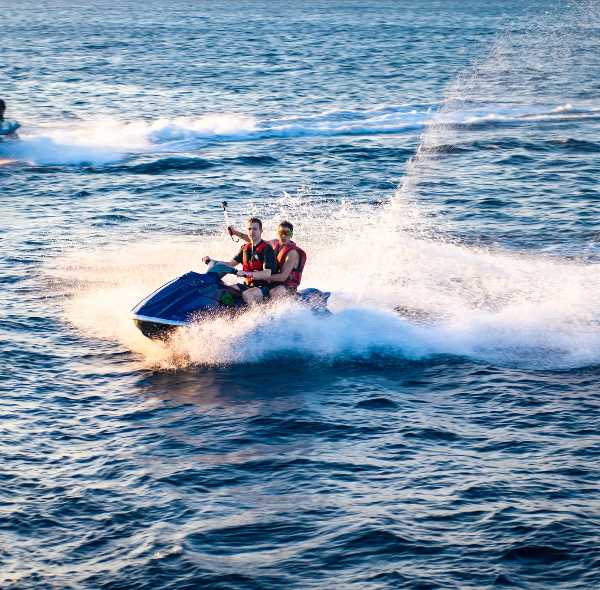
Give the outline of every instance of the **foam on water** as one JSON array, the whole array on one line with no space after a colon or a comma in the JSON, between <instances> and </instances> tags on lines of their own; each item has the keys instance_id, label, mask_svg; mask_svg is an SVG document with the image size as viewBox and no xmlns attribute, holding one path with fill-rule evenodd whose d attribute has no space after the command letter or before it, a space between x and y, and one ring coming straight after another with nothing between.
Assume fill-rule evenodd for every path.
<instances>
[{"instance_id":1,"label":"foam on water","mask_svg":"<svg viewBox=\"0 0 600 590\"><path fill-rule=\"evenodd\" d=\"M22 134L21 140L5 145L0 145L0 155L4 157L7 162L16 161L21 161L33 166L47 166L80 165L88 164L95 165L102 165L119 160L123 154L116 152L114 148L96 147L74 143L61 143L47 135L38 135Z\"/></svg>"},{"instance_id":2,"label":"foam on water","mask_svg":"<svg viewBox=\"0 0 600 590\"><path fill-rule=\"evenodd\" d=\"M349 110L330 110L322 113L261 120L237 114L212 114L193 118L163 119L125 123L108 119L73 128L71 123L66 127L27 129L21 134L21 141L0 146L0 157L27 162L33 165L103 165L121 160L125 155L162 152L178 152L199 149L215 142L256 141L266 139L289 139L312 136L367 135L413 131L441 124L461 127L490 124L519 124L572 119L600 118L600 103L588 100L575 104L538 104L490 103L459 100L455 95L443 105L433 104L379 106L365 111Z\"/></svg>"},{"instance_id":3,"label":"foam on water","mask_svg":"<svg viewBox=\"0 0 600 590\"><path fill-rule=\"evenodd\" d=\"M168 348L145 339L125 316L137 302L165 282L192 269L202 273L204 254L226 260L232 255L233 245L222 235L189 240L128 244L105 252L78 252L54 262L50 269L64 295L65 318L89 336L114 340L134 351L150 366L178 367L190 364L219 364L257 362L288 352L329 362L358 359L374 354L414 359L440 354L464 356L500 365L520 366L534 369L578 367L600 362L600 306L595 295L600 288L600 267L542 254L518 255L455 243L433 235L423 223L415 230L419 217L410 202L402 203L400 194L389 206L371 212L342 206L328 219L305 218L298 232L309 255L303 285L332 292L329 308L336 313L330 318L319 318L294 303L258 307L237 318L218 318L181 331ZM352 252L371 252L372 260L358 268L348 263ZM266 234L273 233L282 208L265 223ZM391 231L379 231L392 212L396 221ZM284 199L279 205L293 211L294 204ZM342 240L324 237L342 235Z\"/></svg>"}]
</instances>

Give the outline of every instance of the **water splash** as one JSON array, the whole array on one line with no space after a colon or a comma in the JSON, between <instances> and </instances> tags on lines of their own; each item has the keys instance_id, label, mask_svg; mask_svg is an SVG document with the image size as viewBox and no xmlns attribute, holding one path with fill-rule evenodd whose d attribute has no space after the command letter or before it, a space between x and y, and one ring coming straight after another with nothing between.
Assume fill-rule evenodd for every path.
<instances>
[{"instance_id":1,"label":"water splash","mask_svg":"<svg viewBox=\"0 0 600 590\"><path fill-rule=\"evenodd\" d=\"M150 366L177 367L186 365L255 362L281 354L316 357L324 361L363 359L373 354L416 359L438 354L458 355L501 365L516 365L534 369L576 367L600 362L600 307L595 296L600 287L598 266L539 252L517 254L482 246L469 246L450 236L440 215L428 215L422 206L428 180L442 177L453 164L443 157L469 140L470 126L502 117L513 122L551 117L594 116L595 107L584 108L576 102L590 99L584 96L568 97L570 63L584 58L571 49L573 34L583 43L597 17L599 7L583 2L562 22L552 10L538 17L533 29L533 8L505 24L493 42L484 48L450 85L447 99L437 110L426 113L420 123L425 129L419 146L394 197L381 206L345 201L327 205L327 216L319 199L305 191L247 208L249 214L259 213L265 222L266 235L272 235L282 216L298 220L295 232L310 255L303 284L334 292L329 302L335 317L322 320L291 304L258 309L236 319L219 318L180 332L170 348L161 347L143 338L126 317L127 310L162 283L191 269L202 271L201 256L231 257L231 244L216 235L175 243L134 243L100 254L81 252L58 261L52 271L64 288L70 278L77 277L65 291L65 312L68 320L89 335L116 340L138 353ZM194 129L196 134L244 138L273 135L274 126L257 121L236 127ZM356 113L329 112L318 116L309 124L325 126L328 133L341 132ZM172 141L182 139L169 123L165 127L139 126L138 138ZM371 110L370 121L398 112ZM310 129L304 121L293 120L288 129ZM480 105L495 103L494 117ZM355 258L357 252L368 252L369 260ZM193 136L187 127L183 139ZM331 121L345 121L336 128Z\"/></svg>"},{"instance_id":2,"label":"water splash","mask_svg":"<svg viewBox=\"0 0 600 590\"><path fill-rule=\"evenodd\" d=\"M469 66L458 72L449 85L445 100L432 111L425 125L416 154L410 161L396 198L401 199L410 194L414 198L419 192L419 186L433 179L451 175L452 162L444 160L443 156L475 141L479 124L488 123L547 121L595 117L597 95L595 91L573 93L573 88L595 88L600 68L600 55L596 42L600 17L600 5L594 0L560 1L547 4L532 3L516 16L505 15L497 33L489 43L474 42ZM482 110L479 105L496 105L496 109ZM551 110L546 105L555 104ZM587 78L582 80L582 71Z\"/></svg>"},{"instance_id":3,"label":"water splash","mask_svg":"<svg viewBox=\"0 0 600 590\"><path fill-rule=\"evenodd\" d=\"M563 102L558 95L556 101L545 104L516 104L509 102L493 102L484 99L459 102L453 99L439 105L385 105L362 111L337 110L305 115L300 114L284 118L261 120L239 115L212 114L196 118L164 119L124 123L109 119L76 126L71 122L63 127L26 128L21 134L21 141L0 146L0 157L40 166L59 165L104 165L118 162L129 155L159 153L177 153L204 148L215 143L257 141L272 139L292 140L296 138L353 135L363 136L411 132L438 126L464 128L494 124L532 124L549 121L563 121L569 118L581 120L600 118L600 103L596 100L580 100L571 104ZM435 136L429 130L425 135L431 139Z\"/></svg>"},{"instance_id":4,"label":"water splash","mask_svg":"<svg viewBox=\"0 0 600 590\"><path fill-rule=\"evenodd\" d=\"M274 356L292 354L328 362L363 360L373 355L417 359L439 354L464 356L501 365L516 365L531 368L564 368L600 362L600 307L594 294L600 289L600 274L597 267L544 256L519 256L433 240L401 232L379 235L382 257L371 275L363 301L357 308L354 304L361 284L356 280L359 270L348 267L348 252L367 247L378 239L374 234L334 242L323 239L322 231L357 222L355 217L344 215L341 208L332 224L324 223L300 234L310 257L303 284L333 291L329 306L336 314L330 319L317 318L293 303L257 308L240 317L215 319L182 331L169 347L150 342L140 334L125 314L142 298L166 281L191 269L202 271L201 257L207 253L221 259L231 255L231 245L219 235L189 241L130 244L99 253L80 251L55 261L47 270L64 296L64 313L69 322L89 336L117 341L138 354L149 367L173 368L194 364L220 364L261 362ZM272 214L265 223L267 233L275 229L280 214ZM308 229L312 221L306 218L302 224Z\"/></svg>"}]
</instances>

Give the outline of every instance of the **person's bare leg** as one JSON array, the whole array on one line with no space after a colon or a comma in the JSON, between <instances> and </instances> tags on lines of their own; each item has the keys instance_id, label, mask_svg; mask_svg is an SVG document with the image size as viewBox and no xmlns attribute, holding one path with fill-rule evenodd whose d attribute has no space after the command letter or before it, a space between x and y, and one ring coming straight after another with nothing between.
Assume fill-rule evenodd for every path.
<instances>
[{"instance_id":1,"label":"person's bare leg","mask_svg":"<svg viewBox=\"0 0 600 590\"><path fill-rule=\"evenodd\" d=\"M269 297L275 300L282 299L291 295L288 290L284 285L280 285L275 287L269 291Z\"/></svg>"},{"instance_id":2,"label":"person's bare leg","mask_svg":"<svg viewBox=\"0 0 600 590\"><path fill-rule=\"evenodd\" d=\"M242 296L244 301L248 304L262 301L263 297L263 294L260 288L252 288L243 292Z\"/></svg>"}]
</instances>

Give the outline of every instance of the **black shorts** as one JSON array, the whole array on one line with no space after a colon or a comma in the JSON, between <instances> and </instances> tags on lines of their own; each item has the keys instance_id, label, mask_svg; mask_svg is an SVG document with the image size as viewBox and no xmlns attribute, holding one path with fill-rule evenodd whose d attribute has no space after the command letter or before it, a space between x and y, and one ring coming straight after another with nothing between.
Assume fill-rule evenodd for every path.
<instances>
[{"instance_id":1,"label":"black shorts","mask_svg":"<svg viewBox=\"0 0 600 590\"><path fill-rule=\"evenodd\" d=\"M240 283L236 285L239 289L241 293L242 293L252 288L258 288L260 289L262 293L264 298L267 298L271 287L267 286L256 287L252 287L244 283Z\"/></svg>"}]
</instances>

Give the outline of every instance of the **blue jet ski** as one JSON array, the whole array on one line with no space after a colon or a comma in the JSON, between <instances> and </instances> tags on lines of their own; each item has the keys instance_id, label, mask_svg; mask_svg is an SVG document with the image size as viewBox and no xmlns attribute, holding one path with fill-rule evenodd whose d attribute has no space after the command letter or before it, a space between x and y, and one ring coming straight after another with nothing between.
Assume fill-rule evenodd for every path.
<instances>
[{"instance_id":1,"label":"blue jet ski","mask_svg":"<svg viewBox=\"0 0 600 590\"><path fill-rule=\"evenodd\" d=\"M13 121L0 121L0 143L4 141L10 141L19 139L16 131L20 126L19 122Z\"/></svg>"},{"instance_id":2,"label":"blue jet ski","mask_svg":"<svg viewBox=\"0 0 600 590\"><path fill-rule=\"evenodd\" d=\"M227 274L236 274L236 270L219 262L211 261L206 273L189 272L164 285L135 306L128 317L134 320L136 326L148 339L166 341L180 326L189 326L221 313L232 314L243 312L247 307L239 291L221 280ZM315 289L305 289L298 292L296 300L310 308L313 313L321 315L330 315L331 313L327 308L327 301L330 295Z\"/></svg>"}]
</instances>

